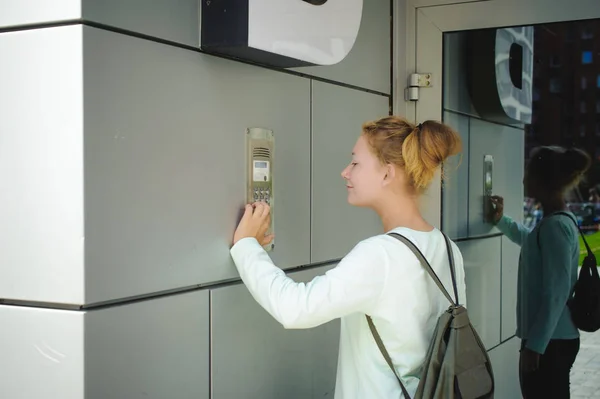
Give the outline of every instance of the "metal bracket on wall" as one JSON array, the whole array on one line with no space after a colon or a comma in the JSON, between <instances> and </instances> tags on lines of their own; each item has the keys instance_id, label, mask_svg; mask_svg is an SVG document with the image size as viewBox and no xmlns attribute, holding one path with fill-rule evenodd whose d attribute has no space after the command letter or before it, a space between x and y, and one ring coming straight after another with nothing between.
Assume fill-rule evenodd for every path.
<instances>
[{"instance_id":1,"label":"metal bracket on wall","mask_svg":"<svg viewBox=\"0 0 600 399\"><path fill-rule=\"evenodd\" d=\"M408 86L405 90L405 101L418 101L419 97L419 88L428 88L432 87L432 73L427 73L421 74L415 73L409 75L408 80Z\"/></svg>"}]
</instances>

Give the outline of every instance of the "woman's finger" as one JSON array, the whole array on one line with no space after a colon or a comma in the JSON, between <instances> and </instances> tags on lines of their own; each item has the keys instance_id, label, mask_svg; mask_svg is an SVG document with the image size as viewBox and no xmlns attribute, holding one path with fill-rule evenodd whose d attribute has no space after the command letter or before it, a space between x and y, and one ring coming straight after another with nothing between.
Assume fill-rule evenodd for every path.
<instances>
[{"instance_id":1,"label":"woman's finger","mask_svg":"<svg viewBox=\"0 0 600 399\"><path fill-rule=\"evenodd\" d=\"M254 218L258 219L261 218L264 212L264 204L261 202L256 202L253 204L254 210L254 215L253 213Z\"/></svg>"},{"instance_id":2,"label":"woman's finger","mask_svg":"<svg viewBox=\"0 0 600 399\"><path fill-rule=\"evenodd\" d=\"M259 233L258 233L260 237L264 236L269 229L269 228L271 224L271 220L270 215L267 215L261 222L259 229Z\"/></svg>"},{"instance_id":3,"label":"woman's finger","mask_svg":"<svg viewBox=\"0 0 600 399\"><path fill-rule=\"evenodd\" d=\"M248 204L246 205L245 206L244 212L243 214L239 224L240 224L244 221L247 221L253 214L253 209L252 205Z\"/></svg>"},{"instance_id":4,"label":"woman's finger","mask_svg":"<svg viewBox=\"0 0 600 399\"><path fill-rule=\"evenodd\" d=\"M274 234L269 234L264 237L263 245L266 245L270 243L274 240Z\"/></svg>"},{"instance_id":5,"label":"woman's finger","mask_svg":"<svg viewBox=\"0 0 600 399\"><path fill-rule=\"evenodd\" d=\"M262 218L263 218L270 213L270 209L269 205L264 202L258 202L256 203L256 207L257 213L258 211L257 217Z\"/></svg>"}]
</instances>

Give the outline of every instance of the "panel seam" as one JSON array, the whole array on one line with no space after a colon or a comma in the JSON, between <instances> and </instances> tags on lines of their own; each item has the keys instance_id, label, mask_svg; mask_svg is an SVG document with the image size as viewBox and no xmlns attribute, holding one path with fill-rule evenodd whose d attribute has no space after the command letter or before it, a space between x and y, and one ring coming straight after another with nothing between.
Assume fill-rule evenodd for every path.
<instances>
[{"instance_id":1,"label":"panel seam","mask_svg":"<svg viewBox=\"0 0 600 399\"><path fill-rule=\"evenodd\" d=\"M513 339L517 337L516 334L509 337L505 340L501 340L498 344L493 346L488 349L485 350L488 352L489 352L503 345Z\"/></svg>"},{"instance_id":2,"label":"panel seam","mask_svg":"<svg viewBox=\"0 0 600 399\"><path fill-rule=\"evenodd\" d=\"M394 52L394 46L395 42L394 39L395 34L394 23L394 1L390 0L390 62L390 89L389 106L389 110L388 114L391 116L394 112L394 67L395 63Z\"/></svg>"},{"instance_id":3,"label":"panel seam","mask_svg":"<svg viewBox=\"0 0 600 399\"><path fill-rule=\"evenodd\" d=\"M468 133L467 142L468 148L467 153L468 157L467 180L467 222L466 228L467 236L470 236L471 226L470 228L471 218L470 206L471 204L469 190L471 186L471 172L472 156L471 151L472 147L471 138L471 118L469 118L468 125Z\"/></svg>"},{"instance_id":4,"label":"panel seam","mask_svg":"<svg viewBox=\"0 0 600 399\"><path fill-rule=\"evenodd\" d=\"M208 55L219 58L254 66L273 71L285 74L314 80L359 91L381 96L391 98L392 94L387 93L355 85L296 71L274 67L234 57L208 52L198 47L133 31L83 19L70 20L39 24L26 25L4 28L0 28L0 33L49 28L78 25L82 25L116 33L145 40Z\"/></svg>"},{"instance_id":5,"label":"panel seam","mask_svg":"<svg viewBox=\"0 0 600 399\"><path fill-rule=\"evenodd\" d=\"M38 301L29 301L16 299L4 298L0 299L0 306L61 310L77 312L90 312L120 306L133 304L178 295L186 294L201 291L210 290L243 284L241 278L237 278L204 284L198 284L190 286L157 292L115 299L107 301L88 304L73 304L57 303ZM312 264L301 265L284 270L286 274L315 269L321 267L332 265L339 262L342 258L336 258Z\"/></svg>"},{"instance_id":6,"label":"panel seam","mask_svg":"<svg viewBox=\"0 0 600 399\"><path fill-rule=\"evenodd\" d=\"M503 234L501 233L494 233L492 234L482 235L470 237L463 237L454 239L454 241L458 242L462 242L478 240L494 238L503 236Z\"/></svg>"},{"instance_id":7,"label":"panel seam","mask_svg":"<svg viewBox=\"0 0 600 399\"><path fill-rule=\"evenodd\" d=\"M212 308L212 290L209 290L208 295L208 314L209 324L208 328L209 332L208 337L208 343L209 351L208 355L209 359L209 380L208 384L209 396L212 399L214 398L213 391L213 350L212 339L213 331Z\"/></svg>"},{"instance_id":8,"label":"panel seam","mask_svg":"<svg viewBox=\"0 0 600 399\"><path fill-rule=\"evenodd\" d=\"M500 340L502 340L503 332L503 241L504 241L502 237L500 237L500 296L499 300L500 304L500 324L499 322L500 328Z\"/></svg>"},{"instance_id":9,"label":"panel seam","mask_svg":"<svg viewBox=\"0 0 600 399\"><path fill-rule=\"evenodd\" d=\"M313 172L314 168L313 161L313 135L314 131L313 126L313 91L314 81L311 79L309 83L310 84L309 91L310 95L309 112L309 122L310 126L309 139L309 168L310 166L309 175L309 263L312 263L313 257L313 233L312 235L313 227Z\"/></svg>"},{"instance_id":10,"label":"panel seam","mask_svg":"<svg viewBox=\"0 0 600 399\"><path fill-rule=\"evenodd\" d=\"M445 111L453 114L463 116L474 119L490 123L491 124L507 127L519 130L524 130L524 127L517 126L491 120L485 119L480 116L471 114L467 112L454 110L452 109L444 108Z\"/></svg>"}]
</instances>

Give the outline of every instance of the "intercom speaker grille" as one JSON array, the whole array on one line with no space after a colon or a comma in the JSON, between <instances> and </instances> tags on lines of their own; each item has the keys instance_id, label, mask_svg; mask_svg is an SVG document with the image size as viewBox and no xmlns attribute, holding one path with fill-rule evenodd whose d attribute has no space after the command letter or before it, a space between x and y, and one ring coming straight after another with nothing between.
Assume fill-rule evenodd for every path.
<instances>
[{"instance_id":1,"label":"intercom speaker grille","mask_svg":"<svg viewBox=\"0 0 600 399\"><path fill-rule=\"evenodd\" d=\"M255 147L253 151L253 156L256 157L269 158L270 154L270 150L268 148L262 147Z\"/></svg>"}]
</instances>

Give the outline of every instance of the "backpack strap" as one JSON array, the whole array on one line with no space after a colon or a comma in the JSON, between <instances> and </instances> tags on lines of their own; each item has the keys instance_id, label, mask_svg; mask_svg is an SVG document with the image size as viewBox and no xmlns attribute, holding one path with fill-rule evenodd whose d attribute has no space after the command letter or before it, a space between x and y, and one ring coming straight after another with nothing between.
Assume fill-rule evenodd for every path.
<instances>
[{"instance_id":1,"label":"backpack strap","mask_svg":"<svg viewBox=\"0 0 600 399\"><path fill-rule=\"evenodd\" d=\"M588 256L593 255L593 253L586 240L583 232L579 226L576 220L569 214L561 211L562 212L558 212L555 214L561 214L566 216L570 219L572 220L579 232L586 247L588 254Z\"/></svg>"},{"instance_id":2,"label":"backpack strap","mask_svg":"<svg viewBox=\"0 0 600 399\"><path fill-rule=\"evenodd\" d=\"M453 301L450 295L443 285L436 273L435 273L426 259L419 249L409 240L405 237L397 233L387 233L390 235L404 243L410 249L433 279L442 292L452 304L458 305L458 296L455 272L454 260L452 248L448 237L442 233L445 240L448 253L448 258L450 265L453 285L456 301ZM370 316L369 315L365 315L372 334L381 353L397 379L400 385L405 398L410 399L410 395L408 393L397 372L394 367L390 356L386 349L380 336Z\"/></svg>"},{"instance_id":3,"label":"backpack strap","mask_svg":"<svg viewBox=\"0 0 600 399\"><path fill-rule=\"evenodd\" d=\"M548 216L557 215L563 215L568 217L575 225L580 234L585 245L588 253L588 256L593 256L595 257L585 238L585 236L583 232L579 226L577 222L571 215L566 212L560 211L561 212L552 213L554 214ZM538 248L540 248L541 250L540 241L540 232L542 225L543 222L541 222L537 231L537 235L536 236Z\"/></svg>"},{"instance_id":4,"label":"backpack strap","mask_svg":"<svg viewBox=\"0 0 600 399\"><path fill-rule=\"evenodd\" d=\"M392 370L399 383L403 393L404 398L411 399L411 398L407 391L398 374L393 365L391 358L384 345L370 316L366 315L367 321L372 334L381 352L387 363Z\"/></svg>"},{"instance_id":5,"label":"backpack strap","mask_svg":"<svg viewBox=\"0 0 600 399\"><path fill-rule=\"evenodd\" d=\"M448 237L442 232L442 234L445 240L446 244L449 261L450 268L453 287L454 292L455 296L455 304L458 305L459 303L459 299L458 294L456 277L455 270L455 266L453 252L452 248L451 243Z\"/></svg>"},{"instance_id":6,"label":"backpack strap","mask_svg":"<svg viewBox=\"0 0 600 399\"><path fill-rule=\"evenodd\" d=\"M597 265L596 258L594 254L586 241L585 236L583 232L579 226L576 220L569 214L565 212L561 211L548 216L549 217L553 215L563 215L568 217L572 221L579 232L582 239L585 245L587 251L587 255L584 260L581 269L587 273L593 275L598 275ZM537 246L540 251L540 255L543 260L543 252L541 251L540 238L540 234L541 228L543 224L543 220L539 224L536 235ZM567 301L567 305L571 302L573 294L575 290L576 286L573 286Z\"/></svg>"},{"instance_id":7,"label":"backpack strap","mask_svg":"<svg viewBox=\"0 0 600 399\"><path fill-rule=\"evenodd\" d=\"M405 237L397 233L389 233L388 235L392 236L405 244L413 253L418 259L423 267L430 275L440 290L453 305L459 305L456 280L453 253L450 242L447 236L442 233L446 244L453 286L456 300L453 300L441 281L424 256L418 248L409 240Z\"/></svg>"}]
</instances>

